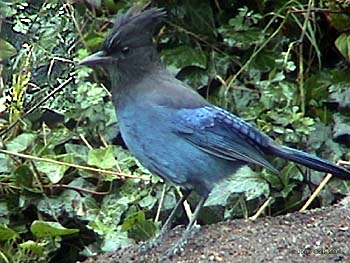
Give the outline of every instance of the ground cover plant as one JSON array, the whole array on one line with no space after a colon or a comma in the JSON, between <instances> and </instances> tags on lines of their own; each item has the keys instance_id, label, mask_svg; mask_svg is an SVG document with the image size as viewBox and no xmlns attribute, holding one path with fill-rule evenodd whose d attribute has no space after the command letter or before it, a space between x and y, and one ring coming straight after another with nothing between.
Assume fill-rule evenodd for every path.
<instances>
[{"instance_id":1,"label":"ground cover plant","mask_svg":"<svg viewBox=\"0 0 350 263\"><path fill-rule=\"evenodd\" d=\"M115 15L136 5L164 7L168 13L168 19L155 39L163 61L175 76L188 83L211 102L233 112L271 136L278 142L298 148L332 161L349 160L350 51L350 6L348 1L230 1L135 1L31 1L27 0L9 1L1 0L0 5L1 25L0 48L0 262L73 262L154 236L181 193L175 188L164 185L158 177L154 177L129 154L119 134L107 77L104 71L95 73L90 69L75 66L76 62L98 49ZM229 219L254 215L263 204L267 205L263 213L273 216L299 210L322 180L324 174L301 169L294 164L275 159L273 163L282 172L279 176L255 167L245 167L231 179L214 190L200 216L200 224L207 224ZM334 179L328 182L308 208L331 205L349 191L349 182ZM177 224L185 223L188 215L179 213Z\"/></svg>"}]
</instances>

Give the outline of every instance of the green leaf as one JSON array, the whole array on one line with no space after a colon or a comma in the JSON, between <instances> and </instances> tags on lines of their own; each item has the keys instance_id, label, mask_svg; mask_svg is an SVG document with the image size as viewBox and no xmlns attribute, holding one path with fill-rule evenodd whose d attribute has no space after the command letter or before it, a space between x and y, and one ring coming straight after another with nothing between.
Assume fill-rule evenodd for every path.
<instances>
[{"instance_id":1,"label":"green leaf","mask_svg":"<svg viewBox=\"0 0 350 263\"><path fill-rule=\"evenodd\" d=\"M11 161L10 156L2 153L0 153L0 174L5 173L10 173L11 171Z\"/></svg>"},{"instance_id":2,"label":"green leaf","mask_svg":"<svg viewBox=\"0 0 350 263\"><path fill-rule=\"evenodd\" d=\"M5 225L0 225L0 241L4 241L11 240L15 239L19 237L18 233L10 228L9 228Z\"/></svg>"},{"instance_id":3,"label":"green leaf","mask_svg":"<svg viewBox=\"0 0 350 263\"><path fill-rule=\"evenodd\" d=\"M279 193L282 197L287 198L287 197L293 190L296 186L296 184L291 182L287 183L289 184L286 184L282 191L279 192Z\"/></svg>"},{"instance_id":4,"label":"green leaf","mask_svg":"<svg viewBox=\"0 0 350 263\"><path fill-rule=\"evenodd\" d=\"M55 146L64 144L70 140L73 136L73 133L68 128L64 127L59 127L61 128L51 130L49 134L48 133L47 143L49 147L54 148Z\"/></svg>"},{"instance_id":5,"label":"green leaf","mask_svg":"<svg viewBox=\"0 0 350 263\"><path fill-rule=\"evenodd\" d=\"M150 194L147 195L139 201L139 204L141 208L144 208L148 210L152 209L152 207L156 204L159 199L157 197Z\"/></svg>"},{"instance_id":6,"label":"green leaf","mask_svg":"<svg viewBox=\"0 0 350 263\"><path fill-rule=\"evenodd\" d=\"M122 231L128 231L128 236L133 239L138 241L142 240L146 240L154 236L157 230L157 227L155 223L150 220L145 220L145 215L143 211L139 211L139 212L132 214L127 217L122 225Z\"/></svg>"},{"instance_id":7,"label":"green leaf","mask_svg":"<svg viewBox=\"0 0 350 263\"><path fill-rule=\"evenodd\" d=\"M280 176L269 171L265 170L263 170L262 173L261 173L265 180L270 184L272 188L279 190L283 188L283 185Z\"/></svg>"},{"instance_id":8,"label":"green leaf","mask_svg":"<svg viewBox=\"0 0 350 263\"><path fill-rule=\"evenodd\" d=\"M59 182L63 177L65 172L69 169L69 166L57 164L49 162L41 161L37 161L39 162L34 162L36 163L36 167L38 170L39 171L47 176L53 184L55 184ZM50 159L54 159L57 157L53 156L46 156L46 158Z\"/></svg>"},{"instance_id":9,"label":"green leaf","mask_svg":"<svg viewBox=\"0 0 350 263\"><path fill-rule=\"evenodd\" d=\"M128 1L124 2L125 1L106 0L103 0L104 4L110 13L111 12L116 12L121 10L119 9L125 8L125 3L128 3Z\"/></svg>"},{"instance_id":10,"label":"green leaf","mask_svg":"<svg viewBox=\"0 0 350 263\"><path fill-rule=\"evenodd\" d=\"M231 194L236 193L245 193L247 200L250 200L262 196L260 195L268 196L270 192L269 185L263 178L253 171L247 166L245 166L235 173L233 177L223 182L218 184L213 190L210 194L205 206L226 205L227 201Z\"/></svg>"},{"instance_id":11,"label":"green leaf","mask_svg":"<svg viewBox=\"0 0 350 263\"><path fill-rule=\"evenodd\" d=\"M253 30L238 32L223 31L223 30L220 32L225 32L225 36L224 41L231 47L235 47L243 49L246 49L255 44L258 44L262 42L263 38L261 34L261 30L256 29L258 30Z\"/></svg>"},{"instance_id":12,"label":"green leaf","mask_svg":"<svg viewBox=\"0 0 350 263\"><path fill-rule=\"evenodd\" d=\"M143 221L146 220L145 215L143 211L139 211L139 212L132 214L127 217L122 225L122 231L126 231L130 230L133 226L133 225L139 221Z\"/></svg>"},{"instance_id":13,"label":"green leaf","mask_svg":"<svg viewBox=\"0 0 350 263\"><path fill-rule=\"evenodd\" d=\"M350 118L342 115L339 113L335 113L333 116L335 124L333 129L334 137L335 138L337 139L339 137L345 135L349 136L350 134Z\"/></svg>"},{"instance_id":14,"label":"green leaf","mask_svg":"<svg viewBox=\"0 0 350 263\"><path fill-rule=\"evenodd\" d=\"M32 188L33 177L33 173L29 166L25 165L21 165L13 173L16 179L17 184L21 186L23 186L27 188Z\"/></svg>"},{"instance_id":15,"label":"green leaf","mask_svg":"<svg viewBox=\"0 0 350 263\"><path fill-rule=\"evenodd\" d=\"M72 190L65 190L57 196L43 198L38 202L37 207L38 211L45 214L49 215L54 218L58 217L63 214L64 214L70 218L79 218L79 220L89 221L94 220L96 216L100 211L99 207L96 200L92 197L86 194L83 197L79 192ZM78 177L68 184L70 186L82 188L87 189L94 189L95 185L80 177Z\"/></svg>"},{"instance_id":16,"label":"green leaf","mask_svg":"<svg viewBox=\"0 0 350 263\"><path fill-rule=\"evenodd\" d=\"M96 50L100 46L103 41L105 37L105 34L101 34L100 32L99 32L94 31L90 32L86 35L84 37L86 43L88 47L92 50Z\"/></svg>"},{"instance_id":17,"label":"green leaf","mask_svg":"<svg viewBox=\"0 0 350 263\"><path fill-rule=\"evenodd\" d=\"M43 255L45 253L45 249L44 245L39 243L32 240L29 240L19 244L20 249L21 248L27 250L38 255Z\"/></svg>"},{"instance_id":18,"label":"green leaf","mask_svg":"<svg viewBox=\"0 0 350 263\"><path fill-rule=\"evenodd\" d=\"M18 53L14 46L5 40L1 38L0 39L0 61L3 60L10 58Z\"/></svg>"},{"instance_id":19,"label":"green leaf","mask_svg":"<svg viewBox=\"0 0 350 263\"><path fill-rule=\"evenodd\" d=\"M343 33L336 39L335 43L335 47L336 46L338 50L347 61L350 62L350 35L347 33Z\"/></svg>"},{"instance_id":20,"label":"green leaf","mask_svg":"<svg viewBox=\"0 0 350 263\"><path fill-rule=\"evenodd\" d=\"M273 71L276 67L276 57L278 56L278 52L271 50L264 50L260 52L259 52L252 61L249 65L249 69L252 70L256 70L264 72L269 72ZM271 80L270 81L272 82L281 81L285 78L282 72L277 72L276 77L275 75L271 76L269 76Z\"/></svg>"},{"instance_id":21,"label":"green leaf","mask_svg":"<svg viewBox=\"0 0 350 263\"><path fill-rule=\"evenodd\" d=\"M118 226L118 229L103 236L103 242L101 246L101 250L104 252L114 251L119 248L129 247L132 243L133 245L132 239L128 238L128 233L126 232L122 232Z\"/></svg>"},{"instance_id":22,"label":"green leaf","mask_svg":"<svg viewBox=\"0 0 350 263\"><path fill-rule=\"evenodd\" d=\"M88 158L89 149L87 146L76 144L66 143L64 146L67 153L73 154L73 157L76 162L80 164L85 163L87 162Z\"/></svg>"},{"instance_id":23,"label":"green leaf","mask_svg":"<svg viewBox=\"0 0 350 263\"><path fill-rule=\"evenodd\" d=\"M339 103L340 107L344 107L345 108L349 106L350 104L350 84L346 85L347 84L341 84L337 85L334 85L329 88L330 92L333 92L330 94L330 98L334 100L335 102ZM342 88L340 87L343 86Z\"/></svg>"},{"instance_id":24,"label":"green leaf","mask_svg":"<svg viewBox=\"0 0 350 263\"><path fill-rule=\"evenodd\" d=\"M334 13L330 12L327 16L328 21L330 22L331 26L335 28L337 31L342 32L348 31L350 28L350 17L348 13L346 11L347 9L340 7L341 1L328 1L328 5L330 10L332 10L339 11L343 9L344 13L337 13L339 12ZM346 7L346 1L342 1L345 5Z\"/></svg>"},{"instance_id":25,"label":"green leaf","mask_svg":"<svg viewBox=\"0 0 350 263\"><path fill-rule=\"evenodd\" d=\"M185 28L190 31L198 35L205 35L209 39L214 39L216 33L214 16L212 6L209 1L195 0L189 1L183 1L184 4L183 7L184 16L178 16L179 20L179 24L185 24ZM180 6L175 0L174 5ZM181 13L183 12L178 12Z\"/></svg>"},{"instance_id":26,"label":"green leaf","mask_svg":"<svg viewBox=\"0 0 350 263\"><path fill-rule=\"evenodd\" d=\"M14 7L14 1L8 1L10 2L4 1L0 1L0 17L3 19L7 17L9 17L15 15L17 12L16 8L12 8ZM12 4L12 5L10 4L11 2Z\"/></svg>"},{"instance_id":27,"label":"green leaf","mask_svg":"<svg viewBox=\"0 0 350 263\"><path fill-rule=\"evenodd\" d=\"M97 106L101 106L101 103L103 103L103 99L107 94L105 89L95 83L85 82L78 86L77 91L76 102L80 104L80 105L83 111L89 108L94 105ZM90 118L92 117L94 116L90 116Z\"/></svg>"},{"instance_id":28,"label":"green leaf","mask_svg":"<svg viewBox=\"0 0 350 263\"><path fill-rule=\"evenodd\" d=\"M80 231L78 230L80 229L67 229L57 222L52 222L35 220L32 224L30 228L32 233L37 237L39 238L52 237L68 235L74 234Z\"/></svg>"},{"instance_id":29,"label":"green leaf","mask_svg":"<svg viewBox=\"0 0 350 263\"><path fill-rule=\"evenodd\" d=\"M10 200L3 200L1 201L0 202L0 219L3 224L8 224L9 222L10 212L8 208L8 203L10 203ZM8 199L10 199L9 197Z\"/></svg>"},{"instance_id":30,"label":"green leaf","mask_svg":"<svg viewBox=\"0 0 350 263\"><path fill-rule=\"evenodd\" d=\"M167 64L168 68L174 75L178 73L182 68L189 66L196 66L205 69L207 66L207 57L205 53L201 50L192 48L188 46L181 46L171 49L166 49L161 51L161 57L163 61Z\"/></svg>"},{"instance_id":31,"label":"green leaf","mask_svg":"<svg viewBox=\"0 0 350 263\"><path fill-rule=\"evenodd\" d=\"M157 226L153 221L149 220L145 220L143 221L138 221L128 232L128 236L136 241L147 240L155 236L157 230Z\"/></svg>"},{"instance_id":32,"label":"green leaf","mask_svg":"<svg viewBox=\"0 0 350 263\"><path fill-rule=\"evenodd\" d=\"M113 151L113 147L109 146L110 147L99 149L91 149L88 154L88 164L91 165L104 169L109 169L115 166L116 165L116 161L114 157Z\"/></svg>"},{"instance_id":33,"label":"green leaf","mask_svg":"<svg viewBox=\"0 0 350 263\"><path fill-rule=\"evenodd\" d=\"M252 45L261 43L264 39L264 34L263 36L262 30L254 26L261 20L261 14L254 14L254 12L249 10L248 11L248 7L238 8L239 12L235 17L230 19L228 24L224 25L219 28L219 32L222 34L224 42L228 44L229 46L233 47L233 46L237 47L241 49L247 49Z\"/></svg>"},{"instance_id":34,"label":"green leaf","mask_svg":"<svg viewBox=\"0 0 350 263\"><path fill-rule=\"evenodd\" d=\"M29 133L25 133L21 134L6 144L7 151L8 150L14 152L21 152L25 150L31 145L33 144L34 140L36 137L36 135Z\"/></svg>"}]
</instances>

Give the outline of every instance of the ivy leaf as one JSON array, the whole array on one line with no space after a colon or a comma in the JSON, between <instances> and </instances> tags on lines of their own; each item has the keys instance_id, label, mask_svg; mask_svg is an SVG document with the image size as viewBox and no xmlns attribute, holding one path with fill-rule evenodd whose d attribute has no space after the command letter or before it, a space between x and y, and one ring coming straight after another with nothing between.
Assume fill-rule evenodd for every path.
<instances>
[{"instance_id":1,"label":"ivy leaf","mask_svg":"<svg viewBox=\"0 0 350 263\"><path fill-rule=\"evenodd\" d=\"M18 233L10 228L9 228L5 225L0 225L0 241L4 241L11 240L15 239L19 237Z\"/></svg>"},{"instance_id":2,"label":"ivy leaf","mask_svg":"<svg viewBox=\"0 0 350 263\"><path fill-rule=\"evenodd\" d=\"M5 17L10 17L16 14L17 12L18 11L14 8L8 3L4 1L0 1L0 17L2 17L2 19L7 18Z\"/></svg>"},{"instance_id":3,"label":"ivy leaf","mask_svg":"<svg viewBox=\"0 0 350 263\"><path fill-rule=\"evenodd\" d=\"M195 0L190 1L184 1L183 9L184 15L182 22L185 22L186 28L195 33L201 35L205 35L207 38L212 39L214 38L216 32L213 11L209 1ZM178 5L178 3L175 4Z\"/></svg>"},{"instance_id":4,"label":"ivy leaf","mask_svg":"<svg viewBox=\"0 0 350 263\"><path fill-rule=\"evenodd\" d=\"M251 200L255 198L262 196L260 195L268 196L270 192L269 185L265 179L256 173L247 166L245 166L238 171L232 178L221 183L216 186L211 193L206 203L206 206L225 205L227 201L231 194L236 193L245 193L247 200Z\"/></svg>"},{"instance_id":5,"label":"ivy leaf","mask_svg":"<svg viewBox=\"0 0 350 263\"><path fill-rule=\"evenodd\" d=\"M141 208L146 208L144 209L150 210L152 209L159 199L155 196L153 196L150 194L148 195L147 195L139 201L139 204Z\"/></svg>"},{"instance_id":6,"label":"ivy leaf","mask_svg":"<svg viewBox=\"0 0 350 263\"><path fill-rule=\"evenodd\" d=\"M105 35L100 33L101 32L92 31L94 32L90 32L86 35L84 37L87 45L91 50L95 50L96 49L100 46L104 39Z\"/></svg>"},{"instance_id":7,"label":"ivy leaf","mask_svg":"<svg viewBox=\"0 0 350 263\"><path fill-rule=\"evenodd\" d=\"M11 160L9 156L5 154L1 153L0 154L0 174L3 173L10 173L12 169L11 168L12 161Z\"/></svg>"},{"instance_id":8,"label":"ivy leaf","mask_svg":"<svg viewBox=\"0 0 350 263\"><path fill-rule=\"evenodd\" d=\"M89 149L87 146L83 145L68 143L67 142L64 146L67 153L72 154L74 161L80 164L86 163L88 158Z\"/></svg>"},{"instance_id":9,"label":"ivy leaf","mask_svg":"<svg viewBox=\"0 0 350 263\"><path fill-rule=\"evenodd\" d=\"M329 21L332 27L334 27L337 31L342 32L348 31L350 28L350 21L349 19L350 17L346 12L342 13L334 13L330 12L327 16L327 18ZM334 10L338 11L344 9L340 7L340 2L338 1L330 1L328 2L329 8L330 10ZM344 1L344 5L345 3L347 1Z\"/></svg>"},{"instance_id":10,"label":"ivy leaf","mask_svg":"<svg viewBox=\"0 0 350 263\"><path fill-rule=\"evenodd\" d=\"M45 248L44 244L37 242L36 242L32 240L29 240L24 242L20 244L19 243L19 247L23 249L31 252L38 255L43 255L45 252Z\"/></svg>"},{"instance_id":11,"label":"ivy leaf","mask_svg":"<svg viewBox=\"0 0 350 263\"><path fill-rule=\"evenodd\" d=\"M333 129L334 137L334 138L338 139L337 138L344 135L350 136L350 127L349 122L350 124L350 118L342 115L339 113L335 113L333 117L334 119L335 124Z\"/></svg>"},{"instance_id":12,"label":"ivy leaf","mask_svg":"<svg viewBox=\"0 0 350 263\"><path fill-rule=\"evenodd\" d=\"M7 151L8 150L14 152L22 152L27 149L30 145L32 145L36 136L34 134L28 133L23 133L12 140L6 144Z\"/></svg>"},{"instance_id":13,"label":"ivy leaf","mask_svg":"<svg viewBox=\"0 0 350 263\"><path fill-rule=\"evenodd\" d=\"M347 86L340 84L338 85L332 85L329 89L331 93L330 96L331 100L332 98L335 102L339 103L340 107L345 107L343 108L349 107L350 103L350 90L348 84ZM346 87L341 87L341 86L345 86Z\"/></svg>"},{"instance_id":14,"label":"ivy leaf","mask_svg":"<svg viewBox=\"0 0 350 263\"><path fill-rule=\"evenodd\" d=\"M183 68L189 66L196 66L205 69L207 66L207 57L205 53L201 50L192 48L187 46L180 46L176 48L163 50L161 53L161 57L163 61L167 64L169 70L175 75Z\"/></svg>"},{"instance_id":15,"label":"ivy leaf","mask_svg":"<svg viewBox=\"0 0 350 263\"><path fill-rule=\"evenodd\" d=\"M45 221L35 220L32 224L30 228L32 233L37 237L39 238L52 237L60 236L69 235L79 232L79 229L68 229L62 226L60 223L56 222L49 222Z\"/></svg>"},{"instance_id":16,"label":"ivy leaf","mask_svg":"<svg viewBox=\"0 0 350 263\"><path fill-rule=\"evenodd\" d=\"M105 169L109 169L115 166L116 162L113 152L113 148L109 146L110 147L99 149L91 149L88 154L88 164L100 168Z\"/></svg>"},{"instance_id":17,"label":"ivy leaf","mask_svg":"<svg viewBox=\"0 0 350 263\"><path fill-rule=\"evenodd\" d=\"M96 213L99 213L99 208L95 199L87 194L83 196L78 192L73 190L64 190L57 196L53 196L41 199L36 206L39 212L44 213L54 218L58 217L63 214L68 218L73 218L77 217L81 220L88 221L96 219ZM92 189L96 186L81 177L78 177L68 184L70 186L87 189Z\"/></svg>"},{"instance_id":18,"label":"ivy leaf","mask_svg":"<svg viewBox=\"0 0 350 263\"><path fill-rule=\"evenodd\" d=\"M146 220L145 215L143 211L139 211L139 212L133 214L127 217L122 225L122 231L128 231L128 236L133 239L138 241L142 240L146 240L154 236L156 232L157 228L157 226L150 220Z\"/></svg>"},{"instance_id":19,"label":"ivy leaf","mask_svg":"<svg viewBox=\"0 0 350 263\"><path fill-rule=\"evenodd\" d=\"M251 29L246 31L238 32L222 29L219 31L224 34L224 42L228 44L227 45L231 47L235 47L243 49L246 49L255 44L258 44L262 42L263 38L261 31L261 30L256 29L258 30Z\"/></svg>"},{"instance_id":20,"label":"ivy leaf","mask_svg":"<svg viewBox=\"0 0 350 263\"><path fill-rule=\"evenodd\" d=\"M335 47L336 46L338 50L347 61L350 62L350 35L347 33L343 33L336 39L335 43Z\"/></svg>"},{"instance_id":21,"label":"ivy leaf","mask_svg":"<svg viewBox=\"0 0 350 263\"><path fill-rule=\"evenodd\" d=\"M69 169L69 166L58 164L43 161L39 161L37 162L36 163L36 167L40 172L45 174L50 180L53 184L55 184L59 182L63 177L65 172ZM49 159L55 159L55 156L51 156L53 157L49 157Z\"/></svg>"},{"instance_id":22,"label":"ivy leaf","mask_svg":"<svg viewBox=\"0 0 350 263\"><path fill-rule=\"evenodd\" d=\"M103 241L101 246L101 250L104 252L108 252L117 250L119 248L124 248L129 246L133 244L132 239L128 238L127 233L128 232L124 232L120 231L120 227L118 227L118 230L109 233L103 236Z\"/></svg>"},{"instance_id":23,"label":"ivy leaf","mask_svg":"<svg viewBox=\"0 0 350 263\"><path fill-rule=\"evenodd\" d=\"M0 38L0 61L3 60L10 58L18 53L17 52L17 51L13 45L5 40Z\"/></svg>"},{"instance_id":24,"label":"ivy leaf","mask_svg":"<svg viewBox=\"0 0 350 263\"><path fill-rule=\"evenodd\" d=\"M15 176L17 184L29 190L30 189L31 189L34 176L32 171L29 166L25 165L20 165L13 173L14 177Z\"/></svg>"}]
</instances>

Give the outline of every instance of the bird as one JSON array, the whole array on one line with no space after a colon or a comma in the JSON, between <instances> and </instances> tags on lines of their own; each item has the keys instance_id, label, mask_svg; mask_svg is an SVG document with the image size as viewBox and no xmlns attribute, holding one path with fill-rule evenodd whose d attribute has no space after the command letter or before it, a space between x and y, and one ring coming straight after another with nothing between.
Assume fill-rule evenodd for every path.
<instances>
[{"instance_id":1,"label":"bird","mask_svg":"<svg viewBox=\"0 0 350 263\"><path fill-rule=\"evenodd\" d=\"M187 84L175 78L162 63L153 38L166 16L165 9L155 7L144 10L134 7L115 19L114 24L104 40L100 50L80 61L79 65L93 67L101 66L110 75L112 97L122 137L131 153L152 173L160 177L166 182L179 186L183 190L183 194L163 226L158 241L167 232L178 209L193 191L201 197L180 240L168 251L167 255L177 254L188 238L200 211L212 190L217 183L233 176L238 169L247 164L259 165L277 174L280 173L269 160L272 157L279 157L321 172L329 173L346 180L350 180L350 171L331 162L299 150L278 144L270 137L232 113L210 103Z\"/></svg>"}]
</instances>

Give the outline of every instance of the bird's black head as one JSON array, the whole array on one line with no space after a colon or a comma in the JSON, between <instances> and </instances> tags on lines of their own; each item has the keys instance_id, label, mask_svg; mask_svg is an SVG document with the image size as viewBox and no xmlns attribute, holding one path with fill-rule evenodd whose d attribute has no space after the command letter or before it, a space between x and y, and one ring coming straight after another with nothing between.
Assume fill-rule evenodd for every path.
<instances>
[{"instance_id":1,"label":"bird's black head","mask_svg":"<svg viewBox=\"0 0 350 263\"><path fill-rule=\"evenodd\" d=\"M102 45L101 51L93 54L82 60L79 64L87 66L102 66L111 71L119 70L126 71L149 66L149 63L158 62L158 58L152 39L154 32L156 28L164 18L166 14L163 9L154 8L146 10L142 12L139 8L131 8L126 14L118 17L116 19L113 27L108 34Z\"/></svg>"}]
</instances>

